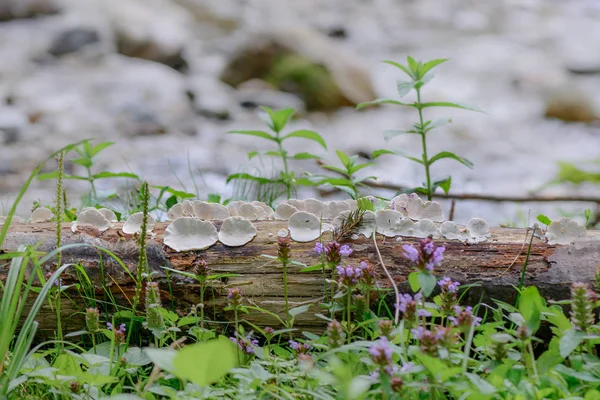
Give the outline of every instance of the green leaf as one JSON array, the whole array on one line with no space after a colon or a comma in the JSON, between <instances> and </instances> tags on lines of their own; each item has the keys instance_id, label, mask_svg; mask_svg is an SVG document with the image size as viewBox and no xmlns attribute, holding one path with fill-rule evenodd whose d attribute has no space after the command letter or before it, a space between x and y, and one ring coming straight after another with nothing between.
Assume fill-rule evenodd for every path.
<instances>
[{"instance_id":1,"label":"green leaf","mask_svg":"<svg viewBox=\"0 0 600 400\"><path fill-rule=\"evenodd\" d=\"M260 154L260 152L256 151L251 151L247 153L248 159L250 160L256 156Z\"/></svg>"},{"instance_id":2,"label":"green leaf","mask_svg":"<svg viewBox=\"0 0 600 400\"><path fill-rule=\"evenodd\" d=\"M373 159L377 159L379 156L389 154L397 155L397 152L391 150L383 149L379 149L372 152L371 156Z\"/></svg>"},{"instance_id":3,"label":"green leaf","mask_svg":"<svg viewBox=\"0 0 600 400\"><path fill-rule=\"evenodd\" d=\"M174 373L175 369L174 364L174 360L178 353L174 350L166 348L153 348L147 347L143 349L145 353L152 362L157 366L163 370L169 373Z\"/></svg>"},{"instance_id":4,"label":"green leaf","mask_svg":"<svg viewBox=\"0 0 600 400\"><path fill-rule=\"evenodd\" d=\"M538 330L541 322L541 313L545 306L545 302L539 293L538 289L534 286L529 286L520 293L519 304L518 308L520 313L524 319L529 332L534 333Z\"/></svg>"},{"instance_id":5,"label":"green leaf","mask_svg":"<svg viewBox=\"0 0 600 400\"><path fill-rule=\"evenodd\" d=\"M268 151L264 153L265 155L275 157L280 157L280 158L284 157L285 153L286 152L276 151Z\"/></svg>"},{"instance_id":6,"label":"green leaf","mask_svg":"<svg viewBox=\"0 0 600 400\"><path fill-rule=\"evenodd\" d=\"M397 92L399 96L401 98L408 94L413 88L415 86L415 82L413 81L398 81L397 84Z\"/></svg>"},{"instance_id":7,"label":"green leaf","mask_svg":"<svg viewBox=\"0 0 600 400\"><path fill-rule=\"evenodd\" d=\"M497 392L495 387L491 384L479 376L475 374L466 372L465 375L469 380L476 388L480 394L487 395L491 395Z\"/></svg>"},{"instance_id":8,"label":"green leaf","mask_svg":"<svg viewBox=\"0 0 600 400\"><path fill-rule=\"evenodd\" d=\"M165 202L165 204L167 208L168 209L172 208L174 205L178 203L178 201L177 196L173 195L172 194Z\"/></svg>"},{"instance_id":9,"label":"green leaf","mask_svg":"<svg viewBox=\"0 0 600 400\"><path fill-rule=\"evenodd\" d=\"M138 175L132 173L124 172L116 173L105 171L103 171L92 176L93 179L114 178L125 178L140 179Z\"/></svg>"},{"instance_id":10,"label":"green leaf","mask_svg":"<svg viewBox=\"0 0 600 400\"><path fill-rule=\"evenodd\" d=\"M468 168L472 168L473 167L473 163L469 160L465 158L459 156L451 152L447 151L442 151L429 159L428 163L431 165L435 162L441 159L448 158L453 159L468 167Z\"/></svg>"},{"instance_id":11,"label":"green leaf","mask_svg":"<svg viewBox=\"0 0 600 400\"><path fill-rule=\"evenodd\" d=\"M444 179L433 182L432 187L432 192L433 190L434 192L437 187L441 187L445 194L448 194L450 190L452 182L452 179L450 175L449 177Z\"/></svg>"},{"instance_id":12,"label":"green leaf","mask_svg":"<svg viewBox=\"0 0 600 400\"><path fill-rule=\"evenodd\" d=\"M426 123L425 132L428 132L444 125L452 122L452 119L448 118L438 118L440 119L436 119L434 122L427 124Z\"/></svg>"},{"instance_id":13,"label":"green leaf","mask_svg":"<svg viewBox=\"0 0 600 400\"><path fill-rule=\"evenodd\" d=\"M295 111L293 108L287 108L278 110L274 110L268 107L260 107L268 114L269 120L265 120L271 129L278 133L285 127L290 119L293 115Z\"/></svg>"},{"instance_id":14,"label":"green leaf","mask_svg":"<svg viewBox=\"0 0 600 400\"><path fill-rule=\"evenodd\" d=\"M351 160L349 156L344 152L340 150L336 150L336 154L344 166L349 166L347 165L351 164Z\"/></svg>"},{"instance_id":15,"label":"green leaf","mask_svg":"<svg viewBox=\"0 0 600 400\"><path fill-rule=\"evenodd\" d=\"M401 70L410 77L414 79L415 77L410 71L407 67L397 62L387 60L382 62L393 66Z\"/></svg>"},{"instance_id":16,"label":"green leaf","mask_svg":"<svg viewBox=\"0 0 600 400\"><path fill-rule=\"evenodd\" d=\"M458 103L448 102L430 102L426 103L421 103L420 108L422 109L430 107L442 107L457 108L474 111L483 113L484 111L476 107L468 105Z\"/></svg>"},{"instance_id":17,"label":"green leaf","mask_svg":"<svg viewBox=\"0 0 600 400\"><path fill-rule=\"evenodd\" d=\"M38 180L41 180L56 179L58 175L56 170L51 172L38 174L37 177ZM89 178L80 176L72 175L63 175L63 179L76 180L89 180L87 179Z\"/></svg>"},{"instance_id":18,"label":"green leaf","mask_svg":"<svg viewBox=\"0 0 600 400\"><path fill-rule=\"evenodd\" d=\"M239 134L253 136L273 141L276 141L276 138L268 133L263 131L257 130L232 130L227 132L227 134Z\"/></svg>"},{"instance_id":19,"label":"green leaf","mask_svg":"<svg viewBox=\"0 0 600 400\"><path fill-rule=\"evenodd\" d=\"M368 162L370 163L365 163L352 166L351 167L349 170L350 174L354 174L360 170L366 168L373 166L376 163Z\"/></svg>"},{"instance_id":20,"label":"green leaf","mask_svg":"<svg viewBox=\"0 0 600 400\"><path fill-rule=\"evenodd\" d=\"M586 334L584 331L577 330L573 329L570 329L565 332L560 340L559 349L561 357L566 358L582 343Z\"/></svg>"},{"instance_id":21,"label":"green leaf","mask_svg":"<svg viewBox=\"0 0 600 400\"><path fill-rule=\"evenodd\" d=\"M375 211L375 208L373 202L367 197L362 197L358 199L357 200L357 206L359 210L364 211Z\"/></svg>"},{"instance_id":22,"label":"green leaf","mask_svg":"<svg viewBox=\"0 0 600 400\"><path fill-rule=\"evenodd\" d=\"M436 59L429 61L422 64L419 70L419 75L423 76L432 69L437 66L449 60L450 59Z\"/></svg>"},{"instance_id":23,"label":"green leaf","mask_svg":"<svg viewBox=\"0 0 600 400\"><path fill-rule=\"evenodd\" d=\"M541 223L545 225L550 225L552 221L545 215L541 214L540 213L537 217L537 220Z\"/></svg>"},{"instance_id":24,"label":"green leaf","mask_svg":"<svg viewBox=\"0 0 600 400\"><path fill-rule=\"evenodd\" d=\"M229 175L226 181L226 183L228 183L233 180L248 180L257 182L261 184L283 183L282 182L281 180L277 180L261 177L260 177L245 173L237 173L235 174Z\"/></svg>"},{"instance_id":25,"label":"green leaf","mask_svg":"<svg viewBox=\"0 0 600 400\"><path fill-rule=\"evenodd\" d=\"M345 170L335 166L331 165L322 165L322 169L323 168L340 173L341 174L344 176L348 175L348 172Z\"/></svg>"},{"instance_id":26,"label":"green leaf","mask_svg":"<svg viewBox=\"0 0 600 400\"><path fill-rule=\"evenodd\" d=\"M424 297L429 297L435 288L437 281L436 277L430 273L422 271L424 272L418 272L418 282L422 289Z\"/></svg>"},{"instance_id":27,"label":"green leaf","mask_svg":"<svg viewBox=\"0 0 600 400\"><path fill-rule=\"evenodd\" d=\"M90 154L90 158L93 157L100 152L108 147L109 147L115 144L117 142L103 142L96 145L91 149Z\"/></svg>"},{"instance_id":28,"label":"green leaf","mask_svg":"<svg viewBox=\"0 0 600 400\"><path fill-rule=\"evenodd\" d=\"M419 66L421 65L410 56L408 56L407 58L407 62L410 72L411 70L412 75L415 79L416 80L420 79L421 77L419 74Z\"/></svg>"},{"instance_id":29,"label":"green leaf","mask_svg":"<svg viewBox=\"0 0 600 400\"><path fill-rule=\"evenodd\" d=\"M413 130L384 130L383 135L385 140L389 140L394 137L404 134L419 134L419 133Z\"/></svg>"},{"instance_id":30,"label":"green leaf","mask_svg":"<svg viewBox=\"0 0 600 400\"><path fill-rule=\"evenodd\" d=\"M414 107L414 105L410 103L406 103L391 99L378 99L373 101L365 102L361 103L356 106L356 109L361 109L368 106L373 106L383 104L391 104L410 107Z\"/></svg>"},{"instance_id":31,"label":"green leaf","mask_svg":"<svg viewBox=\"0 0 600 400\"><path fill-rule=\"evenodd\" d=\"M233 368L237 367L237 347L227 338L221 335L219 338L205 342L189 345L178 351L173 360L174 370L173 374L182 379L186 379L200 386L206 386L216 381L221 378Z\"/></svg>"},{"instance_id":32,"label":"green leaf","mask_svg":"<svg viewBox=\"0 0 600 400\"><path fill-rule=\"evenodd\" d=\"M168 193L176 196L183 199L193 198L197 195L183 191L180 191L172 188L168 186L151 186L154 188L166 191Z\"/></svg>"},{"instance_id":33,"label":"green leaf","mask_svg":"<svg viewBox=\"0 0 600 400\"><path fill-rule=\"evenodd\" d=\"M317 155L312 154L307 152L300 152L302 153L298 153L290 157L290 158L298 160L311 159L321 159L321 157Z\"/></svg>"},{"instance_id":34,"label":"green leaf","mask_svg":"<svg viewBox=\"0 0 600 400\"><path fill-rule=\"evenodd\" d=\"M304 305L296 307L289 309L289 315L293 318L297 317L296 316L305 312L309 309L311 304L307 304L305 305Z\"/></svg>"},{"instance_id":35,"label":"green leaf","mask_svg":"<svg viewBox=\"0 0 600 400\"><path fill-rule=\"evenodd\" d=\"M91 168L93 164L92 160L88 158L78 158L70 161L73 163L79 165L81 165L87 168Z\"/></svg>"},{"instance_id":36,"label":"green leaf","mask_svg":"<svg viewBox=\"0 0 600 400\"><path fill-rule=\"evenodd\" d=\"M591 208L590 210L589 208L584 211L585 221L585 225L588 225L589 222L591 217Z\"/></svg>"},{"instance_id":37,"label":"green leaf","mask_svg":"<svg viewBox=\"0 0 600 400\"><path fill-rule=\"evenodd\" d=\"M420 278L419 280L420 274L417 272L411 272L408 277L409 284L412 291L416 293L417 292L421 289Z\"/></svg>"},{"instance_id":38,"label":"green leaf","mask_svg":"<svg viewBox=\"0 0 600 400\"><path fill-rule=\"evenodd\" d=\"M299 272L309 272L320 271L324 268L323 267L321 264L317 264L315 265L309 266L301 269Z\"/></svg>"},{"instance_id":39,"label":"green leaf","mask_svg":"<svg viewBox=\"0 0 600 400\"><path fill-rule=\"evenodd\" d=\"M297 130L290 133L286 135L283 139L296 138L303 138L308 139L319 143L324 149L328 149L325 140L316 132L309 130L301 129L303 130Z\"/></svg>"}]
</instances>

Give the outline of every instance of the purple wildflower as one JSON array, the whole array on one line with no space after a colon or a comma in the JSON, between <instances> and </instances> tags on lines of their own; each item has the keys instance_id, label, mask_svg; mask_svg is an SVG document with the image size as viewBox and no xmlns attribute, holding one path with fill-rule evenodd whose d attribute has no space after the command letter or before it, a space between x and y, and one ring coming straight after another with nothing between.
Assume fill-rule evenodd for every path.
<instances>
[{"instance_id":1,"label":"purple wildflower","mask_svg":"<svg viewBox=\"0 0 600 400\"><path fill-rule=\"evenodd\" d=\"M463 309L457 304L454 309L456 315L447 318L456 326L464 330L470 329L472 325L478 326L483 318L474 316L472 312L472 307L468 306Z\"/></svg>"},{"instance_id":2,"label":"purple wildflower","mask_svg":"<svg viewBox=\"0 0 600 400\"><path fill-rule=\"evenodd\" d=\"M344 285L349 287L357 284L358 280L362 274L362 269L348 265L345 267L341 266L337 266L336 269L338 276L338 282Z\"/></svg>"},{"instance_id":3,"label":"purple wildflower","mask_svg":"<svg viewBox=\"0 0 600 400\"><path fill-rule=\"evenodd\" d=\"M446 247L440 246L436 247L431 238L430 238L420 240L418 248L411 244L407 244L403 245L403 256L414 264L420 270L433 271L435 267L440 266L443 260L443 255Z\"/></svg>"},{"instance_id":4,"label":"purple wildflower","mask_svg":"<svg viewBox=\"0 0 600 400\"><path fill-rule=\"evenodd\" d=\"M112 330L113 328L113 326L111 322L106 322L106 325L108 330Z\"/></svg>"},{"instance_id":5,"label":"purple wildflower","mask_svg":"<svg viewBox=\"0 0 600 400\"><path fill-rule=\"evenodd\" d=\"M437 348L438 340L436 334L427 329L420 325L416 328L411 330L411 332L416 339L420 341L420 349L425 353L432 355L437 353L438 347Z\"/></svg>"},{"instance_id":6,"label":"purple wildflower","mask_svg":"<svg viewBox=\"0 0 600 400\"><path fill-rule=\"evenodd\" d=\"M292 340L289 340L289 344L290 348L296 352L298 354L306 354L312 347L310 344L306 343L300 343L296 341Z\"/></svg>"},{"instance_id":7,"label":"purple wildflower","mask_svg":"<svg viewBox=\"0 0 600 400\"><path fill-rule=\"evenodd\" d=\"M404 319L411 321L415 319L415 317L428 317L432 315L429 312L423 308L423 301L422 296L419 292L413 297L408 294L402 294L399 299L398 309L402 312Z\"/></svg>"},{"instance_id":8,"label":"purple wildflower","mask_svg":"<svg viewBox=\"0 0 600 400\"><path fill-rule=\"evenodd\" d=\"M321 242L317 242L314 247L314 251L318 254L322 254L324 251L324 247L322 243Z\"/></svg>"},{"instance_id":9,"label":"purple wildflower","mask_svg":"<svg viewBox=\"0 0 600 400\"><path fill-rule=\"evenodd\" d=\"M251 334L247 334L245 338L239 339L235 337L231 337L229 338L232 342L238 346L241 351L247 354L254 354L254 347L258 346L259 343L258 340L253 338Z\"/></svg>"},{"instance_id":10,"label":"purple wildflower","mask_svg":"<svg viewBox=\"0 0 600 400\"><path fill-rule=\"evenodd\" d=\"M418 263L420 255L418 250L411 244L404 244L403 247L404 251L403 256L409 260L414 263Z\"/></svg>"},{"instance_id":11,"label":"purple wildflower","mask_svg":"<svg viewBox=\"0 0 600 400\"><path fill-rule=\"evenodd\" d=\"M447 277L443 277L442 279L437 282L437 283L440 287L443 293L444 292L455 293L457 292L460 285L460 283L456 281L453 282L451 278Z\"/></svg>"},{"instance_id":12,"label":"purple wildflower","mask_svg":"<svg viewBox=\"0 0 600 400\"><path fill-rule=\"evenodd\" d=\"M381 366L387 366L392 364L392 357L393 351L387 338L385 337L381 337L369 348L369 352L373 361L377 364Z\"/></svg>"},{"instance_id":13,"label":"purple wildflower","mask_svg":"<svg viewBox=\"0 0 600 400\"><path fill-rule=\"evenodd\" d=\"M228 295L227 297L232 307L237 307L241 305L242 293L241 289L240 289L236 287L228 289Z\"/></svg>"},{"instance_id":14,"label":"purple wildflower","mask_svg":"<svg viewBox=\"0 0 600 400\"><path fill-rule=\"evenodd\" d=\"M342 245L339 250L339 253L343 256L349 256L351 255L353 251L349 245Z\"/></svg>"}]
</instances>

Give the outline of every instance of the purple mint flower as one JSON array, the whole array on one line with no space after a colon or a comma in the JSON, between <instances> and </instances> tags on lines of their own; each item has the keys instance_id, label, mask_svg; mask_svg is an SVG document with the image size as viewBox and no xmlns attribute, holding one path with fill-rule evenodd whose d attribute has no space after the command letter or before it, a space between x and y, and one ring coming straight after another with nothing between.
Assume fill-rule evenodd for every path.
<instances>
[{"instance_id":1,"label":"purple mint flower","mask_svg":"<svg viewBox=\"0 0 600 400\"><path fill-rule=\"evenodd\" d=\"M108 330L113 330L113 326L111 322L107 322L106 325Z\"/></svg>"},{"instance_id":2,"label":"purple mint flower","mask_svg":"<svg viewBox=\"0 0 600 400\"><path fill-rule=\"evenodd\" d=\"M416 313L417 317L431 317L431 313L425 309L419 308Z\"/></svg>"},{"instance_id":3,"label":"purple mint flower","mask_svg":"<svg viewBox=\"0 0 600 400\"><path fill-rule=\"evenodd\" d=\"M119 331L124 332L126 331L126 325L127 324L124 323L120 324L119 329Z\"/></svg>"},{"instance_id":4,"label":"purple mint flower","mask_svg":"<svg viewBox=\"0 0 600 400\"><path fill-rule=\"evenodd\" d=\"M292 348L294 350L298 350L300 345L298 342L291 340L289 340L289 344L290 348Z\"/></svg>"},{"instance_id":5,"label":"purple mint flower","mask_svg":"<svg viewBox=\"0 0 600 400\"><path fill-rule=\"evenodd\" d=\"M362 269L353 267L349 265L345 267L341 266L337 266L336 269L338 276L338 281L343 284L347 286L351 286L357 283L362 274Z\"/></svg>"},{"instance_id":6,"label":"purple mint flower","mask_svg":"<svg viewBox=\"0 0 600 400\"><path fill-rule=\"evenodd\" d=\"M408 363L403 364L401 368L400 367L400 372L408 372L415 367L415 364L411 362L406 362Z\"/></svg>"},{"instance_id":7,"label":"purple mint flower","mask_svg":"<svg viewBox=\"0 0 600 400\"><path fill-rule=\"evenodd\" d=\"M452 279L448 277L443 277L442 279L437 282L437 283L443 291L445 291L451 293L455 293L457 292L460 285L460 283L456 281L452 281Z\"/></svg>"},{"instance_id":8,"label":"purple mint flower","mask_svg":"<svg viewBox=\"0 0 600 400\"><path fill-rule=\"evenodd\" d=\"M411 332L416 339L421 340L422 340L427 331L423 326L420 325L416 328L411 329Z\"/></svg>"},{"instance_id":9,"label":"purple mint flower","mask_svg":"<svg viewBox=\"0 0 600 400\"><path fill-rule=\"evenodd\" d=\"M402 246L404 251L403 256L404 257L410 260L411 262L416 263L419 261L419 256L420 258L419 251L411 244L405 244Z\"/></svg>"},{"instance_id":10,"label":"purple mint flower","mask_svg":"<svg viewBox=\"0 0 600 400\"><path fill-rule=\"evenodd\" d=\"M425 243L423 247L423 251L428 255L432 255L436 249L434 243L430 241L430 242Z\"/></svg>"},{"instance_id":11,"label":"purple mint flower","mask_svg":"<svg viewBox=\"0 0 600 400\"><path fill-rule=\"evenodd\" d=\"M318 254L322 254L324 251L324 247L322 243L321 242L317 242L314 247L314 251Z\"/></svg>"},{"instance_id":12,"label":"purple mint flower","mask_svg":"<svg viewBox=\"0 0 600 400\"><path fill-rule=\"evenodd\" d=\"M340 248L339 253L343 256L349 256L351 255L353 251L349 245L342 245Z\"/></svg>"},{"instance_id":13,"label":"purple mint flower","mask_svg":"<svg viewBox=\"0 0 600 400\"><path fill-rule=\"evenodd\" d=\"M375 363L380 365L385 366L392 364L392 357L393 351L387 338L385 337L381 337L369 348L369 352L372 358Z\"/></svg>"}]
</instances>

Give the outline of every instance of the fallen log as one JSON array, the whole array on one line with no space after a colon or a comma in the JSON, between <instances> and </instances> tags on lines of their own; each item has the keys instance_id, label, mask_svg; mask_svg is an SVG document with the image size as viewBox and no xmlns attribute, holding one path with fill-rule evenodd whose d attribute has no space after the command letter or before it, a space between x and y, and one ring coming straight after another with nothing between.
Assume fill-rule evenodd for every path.
<instances>
[{"instance_id":1,"label":"fallen log","mask_svg":"<svg viewBox=\"0 0 600 400\"><path fill-rule=\"evenodd\" d=\"M157 223L146 242L149 267L160 287L164 308L172 308L181 315L187 314L193 306L201 303L199 284L190 278L164 270L164 266L180 271L191 272L193 262L198 259L206 259L210 274L238 274L212 283L205 299L207 317L216 321L232 321L232 313L223 311L227 303L227 288L241 287L245 304L252 304L282 316L284 312L282 269L278 262L261 255L277 255L277 231L288 227L286 221L254 221L259 234L249 243L240 247L228 247L220 243L202 251L175 252L162 243L167 224ZM493 299L513 302L516 294L514 287L518 285L531 237L525 229L491 228L491 238L484 243L470 244L441 239L435 242L446 247L444 264L434 273L439 277L448 276L462 283L481 283L468 291L465 301L472 304ZM84 226L73 234L68 223L62 226L62 245L83 244L88 245L68 249L62 253L62 263L76 263L82 266L94 286L87 291L101 300L112 296L119 306L130 309L135 290L135 280L117 261L97 249L102 247L115 254L134 276L137 268L138 250L135 237L122 233L120 224L103 232ZM567 299L571 282L591 282L600 263L600 231L589 231L584 239L570 245L549 245L537 237L532 240L525 276L525 285L536 285L544 296L553 299ZM290 264L288 276L290 305L315 304L309 311L298 316L295 327L301 330L321 331L325 322L313 315L324 311L317 306L323 295L323 281L321 272L299 273L300 267ZM21 244L36 245L39 251L48 252L55 248L55 223L34 224L12 224L0 254L16 251ZM402 292L408 291L407 278L412 269L402 255L402 244L416 242L414 238L398 240L377 235L377 242L383 260ZM88 302L77 290L68 290L62 299L61 312L65 333L80 329L83 325L83 311ZM390 289L390 283L383 272L372 239L362 237L348 241L354 251L346 260L350 265L366 259L379 267L378 286ZM317 264L320 258L313 252L314 242L304 243L292 242L291 259L309 265ZM46 304L38 315L40 336L49 336L56 328L56 313ZM266 314L254 311L243 316L247 321L263 326L278 326L275 319ZM78 282L76 269L68 269L62 277L64 286ZM5 281L10 263L3 261L0 265L0 279ZM43 267L47 270L57 267L49 263ZM326 232L322 240L330 240ZM222 222L214 221L218 229Z\"/></svg>"}]
</instances>

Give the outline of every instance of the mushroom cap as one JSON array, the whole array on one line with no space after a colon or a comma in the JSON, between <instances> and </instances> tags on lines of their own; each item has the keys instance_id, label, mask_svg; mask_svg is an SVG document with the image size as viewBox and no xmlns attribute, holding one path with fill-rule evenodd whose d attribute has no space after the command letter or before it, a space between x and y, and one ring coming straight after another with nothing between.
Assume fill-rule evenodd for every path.
<instances>
[{"instance_id":1,"label":"mushroom cap","mask_svg":"<svg viewBox=\"0 0 600 400\"><path fill-rule=\"evenodd\" d=\"M472 243L477 243L485 241L490 236L489 225L484 219L480 218L471 218L466 226L468 235L468 241Z\"/></svg>"},{"instance_id":2,"label":"mushroom cap","mask_svg":"<svg viewBox=\"0 0 600 400\"><path fill-rule=\"evenodd\" d=\"M37 223L46 222L50 221L53 217L54 216L53 212L49 209L45 207L37 207L32 213L30 220L33 223Z\"/></svg>"},{"instance_id":3,"label":"mushroom cap","mask_svg":"<svg viewBox=\"0 0 600 400\"><path fill-rule=\"evenodd\" d=\"M260 218L258 217L264 213L264 211L260 207L258 208L254 206L254 205L250 203L245 202L239 206L239 216L249 220L256 220Z\"/></svg>"},{"instance_id":4,"label":"mushroom cap","mask_svg":"<svg viewBox=\"0 0 600 400\"><path fill-rule=\"evenodd\" d=\"M111 226L111 222L98 210L94 208L89 207L84 209L78 216L76 221L72 225L72 231L76 232L78 225L84 225L91 226L97 228L101 232L105 231Z\"/></svg>"},{"instance_id":5,"label":"mushroom cap","mask_svg":"<svg viewBox=\"0 0 600 400\"><path fill-rule=\"evenodd\" d=\"M586 235L586 228L575 221L565 217L564 217L557 221L552 221L547 230L546 235L549 244L553 245L555 244L564 245L568 244L581 237Z\"/></svg>"},{"instance_id":6,"label":"mushroom cap","mask_svg":"<svg viewBox=\"0 0 600 400\"><path fill-rule=\"evenodd\" d=\"M351 207L350 206L347 202L343 201L332 201L327 204L328 209L328 213L331 218L335 218L339 216L345 211L351 211Z\"/></svg>"},{"instance_id":7,"label":"mushroom cap","mask_svg":"<svg viewBox=\"0 0 600 400\"><path fill-rule=\"evenodd\" d=\"M115 222L117 221L117 217L115 213L111 210L107 208L100 208L98 211L104 215L106 219L110 221L111 222Z\"/></svg>"},{"instance_id":8,"label":"mushroom cap","mask_svg":"<svg viewBox=\"0 0 600 400\"><path fill-rule=\"evenodd\" d=\"M224 206L218 203L210 203L198 200L192 202L194 215L197 218L207 220L224 220L230 216L229 210Z\"/></svg>"},{"instance_id":9,"label":"mushroom cap","mask_svg":"<svg viewBox=\"0 0 600 400\"><path fill-rule=\"evenodd\" d=\"M294 207L299 211L305 211L304 200L292 199L288 199L288 200L284 202Z\"/></svg>"},{"instance_id":10,"label":"mushroom cap","mask_svg":"<svg viewBox=\"0 0 600 400\"><path fill-rule=\"evenodd\" d=\"M291 216L288 221L288 226L291 238L298 242L309 242L315 240L321 236L321 224L320 220L316 215L303 211L298 211Z\"/></svg>"},{"instance_id":11,"label":"mushroom cap","mask_svg":"<svg viewBox=\"0 0 600 400\"><path fill-rule=\"evenodd\" d=\"M265 212L265 218L263 219L273 219L274 215L274 211L270 206L263 202L259 201L252 201L252 203L255 207L259 207L262 208Z\"/></svg>"},{"instance_id":12,"label":"mushroom cap","mask_svg":"<svg viewBox=\"0 0 600 400\"><path fill-rule=\"evenodd\" d=\"M297 208L285 202L282 202L277 206L275 211L274 218L278 220L289 220L290 216L299 211Z\"/></svg>"},{"instance_id":13,"label":"mushroom cap","mask_svg":"<svg viewBox=\"0 0 600 400\"><path fill-rule=\"evenodd\" d=\"M312 198L304 199L304 211L311 213L315 215L321 219L329 219L330 215L329 211L328 204L320 200Z\"/></svg>"},{"instance_id":14,"label":"mushroom cap","mask_svg":"<svg viewBox=\"0 0 600 400\"><path fill-rule=\"evenodd\" d=\"M369 210L366 210L363 215L363 220L358 230L358 233L363 235L368 238L370 238L374 231L376 227L376 220L375 213Z\"/></svg>"},{"instance_id":15,"label":"mushroom cap","mask_svg":"<svg viewBox=\"0 0 600 400\"><path fill-rule=\"evenodd\" d=\"M167 214L167 218L170 222L184 215L183 207L181 203L176 203L178 204L174 204L168 211Z\"/></svg>"},{"instance_id":16,"label":"mushroom cap","mask_svg":"<svg viewBox=\"0 0 600 400\"><path fill-rule=\"evenodd\" d=\"M122 231L126 234L131 234L140 233L143 221L143 212L137 212L128 217L128 218L125 222L122 227ZM153 226L156 222L153 216L148 214L147 221L147 231L151 231Z\"/></svg>"},{"instance_id":17,"label":"mushroom cap","mask_svg":"<svg viewBox=\"0 0 600 400\"><path fill-rule=\"evenodd\" d=\"M245 202L241 201L232 201L227 204L227 206L226 206L229 212L230 216L240 216L239 211L239 207Z\"/></svg>"},{"instance_id":18,"label":"mushroom cap","mask_svg":"<svg viewBox=\"0 0 600 400\"><path fill-rule=\"evenodd\" d=\"M193 216L194 214L193 204L192 202L188 200L184 200L181 204L182 205L183 215L184 216Z\"/></svg>"},{"instance_id":19,"label":"mushroom cap","mask_svg":"<svg viewBox=\"0 0 600 400\"><path fill-rule=\"evenodd\" d=\"M428 219L420 219L415 225L415 233L417 237L422 238L428 238L431 234L435 240L441 237L440 231L437 227L434 222Z\"/></svg>"},{"instance_id":20,"label":"mushroom cap","mask_svg":"<svg viewBox=\"0 0 600 400\"><path fill-rule=\"evenodd\" d=\"M399 235L398 228L402 220L405 220L403 214L398 211L389 209L382 209L375 212L375 221L377 228L377 232L387 237L393 237ZM404 225L403 228L407 228Z\"/></svg>"},{"instance_id":21,"label":"mushroom cap","mask_svg":"<svg viewBox=\"0 0 600 400\"><path fill-rule=\"evenodd\" d=\"M358 205L357 200L352 199L343 200L349 205L351 211L358 209Z\"/></svg>"},{"instance_id":22,"label":"mushroom cap","mask_svg":"<svg viewBox=\"0 0 600 400\"><path fill-rule=\"evenodd\" d=\"M450 240L465 240L464 235L462 235L458 226L455 222L451 221L444 221L440 227L440 231L443 237Z\"/></svg>"},{"instance_id":23,"label":"mushroom cap","mask_svg":"<svg viewBox=\"0 0 600 400\"><path fill-rule=\"evenodd\" d=\"M203 250L215 244L218 239L218 235L216 227L210 221L203 221L193 217L179 217L172 222L165 230L164 240L164 244L176 251Z\"/></svg>"},{"instance_id":24,"label":"mushroom cap","mask_svg":"<svg viewBox=\"0 0 600 400\"><path fill-rule=\"evenodd\" d=\"M423 201L416 193L412 193L409 195L403 194L396 197L391 200L391 205L392 209L399 211L406 216L412 219L418 220L423 219L429 219L435 222L442 222L444 219L440 204L434 201Z\"/></svg>"},{"instance_id":25,"label":"mushroom cap","mask_svg":"<svg viewBox=\"0 0 600 400\"><path fill-rule=\"evenodd\" d=\"M227 246L233 247L242 246L251 241L256 236L257 232L256 227L248 220L242 217L235 216L233 217L229 217L224 220L221 226L218 236L220 242Z\"/></svg>"}]
</instances>

